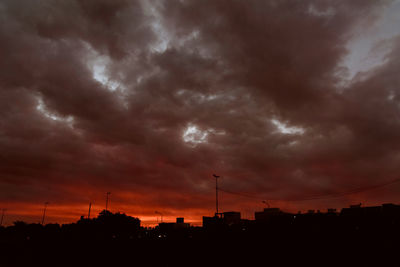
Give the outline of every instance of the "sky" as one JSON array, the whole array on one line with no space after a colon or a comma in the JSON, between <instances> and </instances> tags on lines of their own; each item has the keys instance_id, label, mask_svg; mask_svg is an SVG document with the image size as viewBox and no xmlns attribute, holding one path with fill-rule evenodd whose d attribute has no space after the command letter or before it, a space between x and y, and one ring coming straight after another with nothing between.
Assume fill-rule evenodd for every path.
<instances>
[{"instance_id":1,"label":"sky","mask_svg":"<svg viewBox=\"0 0 400 267\"><path fill-rule=\"evenodd\" d=\"M154 223L158 220L173 221L176 216L194 224L201 223L202 215L211 216L215 211L215 180L211 174L218 174L220 211L240 211L244 218L254 219L254 213L270 205L289 212L346 207L351 204L376 205L389 202L400 203L400 183L392 182L400 178L400 16L400 1L356 0L311 0L249 1L229 0L180 1L76 0L2 0L0 7L0 208L5 210L4 225L20 219L29 222L41 222L44 205L48 201L46 222L70 223L87 214L90 201L93 215L105 208L106 192L111 192L109 206L112 212L123 212L141 219L144 225Z\"/></svg>"}]
</instances>

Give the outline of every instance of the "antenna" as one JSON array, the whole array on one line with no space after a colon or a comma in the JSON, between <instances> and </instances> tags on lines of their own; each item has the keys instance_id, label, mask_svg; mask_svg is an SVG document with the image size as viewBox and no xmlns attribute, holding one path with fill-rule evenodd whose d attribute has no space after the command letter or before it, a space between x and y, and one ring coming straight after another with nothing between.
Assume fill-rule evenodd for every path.
<instances>
[{"instance_id":1,"label":"antenna","mask_svg":"<svg viewBox=\"0 0 400 267\"><path fill-rule=\"evenodd\" d=\"M106 209L104 210L108 211L108 206L109 196L111 193L112 192L107 192L106 195Z\"/></svg>"},{"instance_id":2,"label":"antenna","mask_svg":"<svg viewBox=\"0 0 400 267\"><path fill-rule=\"evenodd\" d=\"M49 203L50 202L45 202L44 205L43 215L41 224L43 225L44 224L46 212L47 206Z\"/></svg>"},{"instance_id":3,"label":"antenna","mask_svg":"<svg viewBox=\"0 0 400 267\"><path fill-rule=\"evenodd\" d=\"M218 209L218 178L220 178L220 176L213 174L213 176L216 180L216 215L217 215L219 210Z\"/></svg>"},{"instance_id":4,"label":"antenna","mask_svg":"<svg viewBox=\"0 0 400 267\"><path fill-rule=\"evenodd\" d=\"M3 208L2 210L2 214L0 224L0 226L2 226L5 213L6 209Z\"/></svg>"},{"instance_id":5,"label":"antenna","mask_svg":"<svg viewBox=\"0 0 400 267\"><path fill-rule=\"evenodd\" d=\"M90 219L90 215L92 203L90 202L89 204L88 217L86 218Z\"/></svg>"}]
</instances>

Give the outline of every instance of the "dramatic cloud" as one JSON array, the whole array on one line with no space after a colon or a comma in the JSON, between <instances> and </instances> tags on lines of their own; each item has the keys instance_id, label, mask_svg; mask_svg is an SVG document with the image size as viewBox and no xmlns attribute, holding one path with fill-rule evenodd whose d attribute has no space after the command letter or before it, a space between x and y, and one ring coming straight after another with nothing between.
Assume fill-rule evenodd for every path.
<instances>
[{"instance_id":1,"label":"dramatic cloud","mask_svg":"<svg viewBox=\"0 0 400 267\"><path fill-rule=\"evenodd\" d=\"M395 16L400 10L400 2L371 0L349 1L328 0L280 1L191 1L67 0L49 1L7 0L0 3L0 206L8 209L8 224L14 219L39 220L43 202L49 201L49 220L62 222L74 220L85 213L90 201L98 212L105 205L105 192L111 191L111 209L123 211L146 220L156 220L155 209L165 214L165 218L183 216L199 222L202 215L213 214L214 188L213 172L221 175L221 209L240 210L246 216L263 207L262 199L290 211L313 208L342 207L354 202L373 204L399 201L400 185L394 184L369 191L324 200L320 198L385 184L400 177L400 74L400 22Z\"/></svg>"}]
</instances>

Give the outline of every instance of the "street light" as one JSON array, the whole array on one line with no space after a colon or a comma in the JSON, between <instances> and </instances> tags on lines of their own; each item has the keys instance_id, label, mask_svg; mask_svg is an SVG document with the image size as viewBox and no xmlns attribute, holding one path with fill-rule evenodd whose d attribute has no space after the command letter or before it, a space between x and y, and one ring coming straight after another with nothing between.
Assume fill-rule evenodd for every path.
<instances>
[{"instance_id":1,"label":"street light","mask_svg":"<svg viewBox=\"0 0 400 267\"><path fill-rule=\"evenodd\" d=\"M107 192L106 195L106 211L108 211L108 207L109 197L111 193L112 192Z\"/></svg>"},{"instance_id":2,"label":"street light","mask_svg":"<svg viewBox=\"0 0 400 267\"><path fill-rule=\"evenodd\" d=\"M45 202L44 205L43 215L41 224L43 225L44 224L46 212L47 206L49 203L50 202Z\"/></svg>"},{"instance_id":3,"label":"street light","mask_svg":"<svg viewBox=\"0 0 400 267\"><path fill-rule=\"evenodd\" d=\"M219 212L218 207L218 178L219 178L221 177L215 174L213 174L213 176L216 180L216 217L218 214L218 210Z\"/></svg>"},{"instance_id":4,"label":"street light","mask_svg":"<svg viewBox=\"0 0 400 267\"><path fill-rule=\"evenodd\" d=\"M0 226L2 226L5 213L6 209L3 208L2 210L2 214L0 224Z\"/></svg>"}]
</instances>

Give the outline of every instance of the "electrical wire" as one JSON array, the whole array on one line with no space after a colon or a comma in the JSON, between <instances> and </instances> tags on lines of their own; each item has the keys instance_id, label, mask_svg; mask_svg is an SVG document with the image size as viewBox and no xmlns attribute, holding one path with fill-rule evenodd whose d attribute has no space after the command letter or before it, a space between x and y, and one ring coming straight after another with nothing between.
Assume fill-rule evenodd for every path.
<instances>
[{"instance_id":1,"label":"electrical wire","mask_svg":"<svg viewBox=\"0 0 400 267\"><path fill-rule=\"evenodd\" d=\"M398 178L387 182L370 186L358 188L352 190L341 192L332 193L328 194L324 194L316 195L308 197L301 198L283 199L271 199L258 197L247 193L236 192L219 188L218 190L229 194L236 195L249 198L260 200L269 201L278 201L293 202L313 200L317 200L334 198L338 198L343 196L355 194L373 190L376 189L400 182L400 178Z\"/></svg>"}]
</instances>

